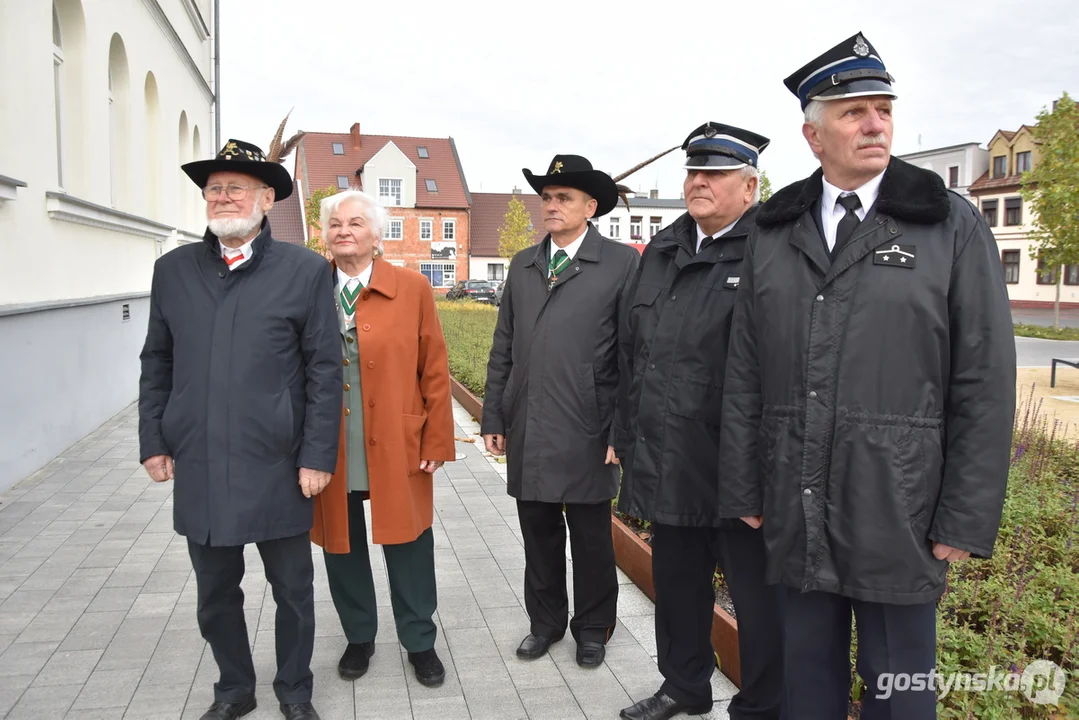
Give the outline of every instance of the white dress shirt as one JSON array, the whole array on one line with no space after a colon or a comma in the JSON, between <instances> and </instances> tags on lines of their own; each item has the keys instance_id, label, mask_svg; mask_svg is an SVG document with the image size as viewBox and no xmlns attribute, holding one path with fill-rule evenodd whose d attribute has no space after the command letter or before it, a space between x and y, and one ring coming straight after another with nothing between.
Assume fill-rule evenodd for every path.
<instances>
[{"instance_id":1,"label":"white dress shirt","mask_svg":"<svg viewBox=\"0 0 1079 720\"><path fill-rule=\"evenodd\" d=\"M559 248L552 240L551 243L550 255L548 258L548 275L550 278L550 260L559 249L565 251L570 261L574 259L576 254L579 250L588 231L587 223L585 231L572 242L563 248Z\"/></svg>"},{"instance_id":2,"label":"white dress shirt","mask_svg":"<svg viewBox=\"0 0 1079 720\"><path fill-rule=\"evenodd\" d=\"M351 291L355 289L357 283L361 283L366 288L369 284L373 267L373 263L369 263L367 267L356 276L348 276L339 266L336 271L337 279L336 296L337 304L340 309L344 330L350 329L355 321L354 314L348 314L345 309L340 297L342 290L347 287Z\"/></svg>"},{"instance_id":3,"label":"white dress shirt","mask_svg":"<svg viewBox=\"0 0 1079 720\"><path fill-rule=\"evenodd\" d=\"M830 251L834 248L839 223L846 214L846 209L837 201L841 195L848 195L852 193L844 191L822 178L823 190L821 200L821 219L827 245ZM878 197L880 186L884 174L883 172L852 192L859 196L861 205L855 212L859 220L863 220Z\"/></svg>"},{"instance_id":4,"label":"white dress shirt","mask_svg":"<svg viewBox=\"0 0 1079 720\"><path fill-rule=\"evenodd\" d=\"M716 239L728 233L737 223L741 219L741 215L736 220L713 235L710 236L704 232L702 228L698 225L696 225L697 234L696 251L699 253L701 249L703 241L709 237Z\"/></svg>"},{"instance_id":5,"label":"white dress shirt","mask_svg":"<svg viewBox=\"0 0 1079 720\"><path fill-rule=\"evenodd\" d=\"M254 238L239 248L235 249L229 248L219 241L219 247L223 258L225 258L230 270L234 270L249 260L253 254L253 243L255 238ZM239 260L233 260L230 265L228 261L243 255Z\"/></svg>"}]
</instances>

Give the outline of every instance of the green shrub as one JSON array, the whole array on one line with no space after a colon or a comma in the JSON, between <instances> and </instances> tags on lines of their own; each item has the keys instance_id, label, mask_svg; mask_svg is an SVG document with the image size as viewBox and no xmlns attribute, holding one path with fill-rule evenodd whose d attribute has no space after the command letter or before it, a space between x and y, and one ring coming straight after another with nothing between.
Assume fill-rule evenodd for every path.
<instances>
[{"instance_id":1,"label":"green shrub","mask_svg":"<svg viewBox=\"0 0 1079 720\"><path fill-rule=\"evenodd\" d=\"M469 300L452 301L438 298L436 303L448 350L450 373L474 394L482 399L486 380L486 369L498 312L494 306Z\"/></svg>"},{"instance_id":2,"label":"green shrub","mask_svg":"<svg viewBox=\"0 0 1079 720\"><path fill-rule=\"evenodd\" d=\"M1014 331L1016 336L1061 340L1079 340L1079 328L1069 327L1062 327L1058 328L1017 323L1014 326Z\"/></svg>"}]
</instances>

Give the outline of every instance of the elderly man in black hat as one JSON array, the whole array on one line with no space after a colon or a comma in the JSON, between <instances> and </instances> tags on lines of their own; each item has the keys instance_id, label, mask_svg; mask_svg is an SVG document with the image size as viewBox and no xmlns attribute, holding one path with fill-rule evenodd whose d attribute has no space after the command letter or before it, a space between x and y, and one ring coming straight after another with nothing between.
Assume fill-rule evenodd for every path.
<instances>
[{"instance_id":1,"label":"elderly man in black hat","mask_svg":"<svg viewBox=\"0 0 1079 720\"><path fill-rule=\"evenodd\" d=\"M313 569L309 533L313 520L313 497L325 487L336 464L342 401L342 360L329 263L304 248L273 240L265 211L292 192L292 180L283 167L252 144L230 140L215 159L185 164L182 169L200 187L207 204L208 227L203 242L174 249L155 262L149 324L143 352L139 404L140 458L154 482L174 480L174 526L186 538L198 586L197 613L200 631L209 644L220 671L213 703L202 720L230 720L254 711L256 682L243 606L244 545L256 543L277 605L275 633L278 671L272 686L287 720L318 720L311 702L314 628Z\"/></svg>"},{"instance_id":2,"label":"elderly man in black hat","mask_svg":"<svg viewBox=\"0 0 1079 720\"><path fill-rule=\"evenodd\" d=\"M555 155L545 176L536 176L526 169L523 174L542 199L542 217L547 234L542 242L515 255L510 264L489 360L481 431L489 453L508 456L508 493L516 498L526 557L525 603L532 629L516 652L527 660L543 656L565 633L568 617L565 541L568 522L573 563L574 615L568 626L577 644L576 662L588 668L600 665L615 625L618 587L611 535L611 501L618 489L618 468L608 446L619 376L617 338L622 296L638 265L637 250L603 237L588 220L609 213L617 202L618 190L611 176L593 169L587 159L574 155Z\"/></svg>"},{"instance_id":3,"label":"elderly man in black hat","mask_svg":"<svg viewBox=\"0 0 1079 720\"><path fill-rule=\"evenodd\" d=\"M918 673L926 677L935 668L935 603L944 590L949 563L992 554L1005 496L1015 398L1015 349L1008 297L996 242L976 210L932 173L891 157L894 87L880 55L861 33L842 42L785 79L805 110L804 136L822 166L813 176L783 189L762 206L746 252L729 345L719 459L727 480L719 485L721 514L764 529L768 580L783 585L786 702L799 720L839 720L847 716L850 679L851 613L857 624L857 671L864 681L862 720L935 718L934 688L905 683Z\"/></svg>"},{"instance_id":4,"label":"elderly man in black hat","mask_svg":"<svg viewBox=\"0 0 1079 720\"><path fill-rule=\"evenodd\" d=\"M731 315L740 278L744 249L759 207L758 159L770 140L738 127L709 122L692 131L681 147L686 151L684 193L688 211L654 237L644 251L636 281L628 294L620 343L624 366L630 369L621 385L614 446L624 468L618 508L627 514L651 522L658 663L665 680L657 693L622 711L626 720L664 720L681 713L702 714L712 709L711 676L716 666L710 636L714 601L713 577L718 563L737 612L742 687L727 708L731 718L779 718L782 690L782 651L777 589L764 584L765 555L762 534L739 521L720 518L717 491L726 476L718 461L722 393Z\"/></svg>"}]
</instances>

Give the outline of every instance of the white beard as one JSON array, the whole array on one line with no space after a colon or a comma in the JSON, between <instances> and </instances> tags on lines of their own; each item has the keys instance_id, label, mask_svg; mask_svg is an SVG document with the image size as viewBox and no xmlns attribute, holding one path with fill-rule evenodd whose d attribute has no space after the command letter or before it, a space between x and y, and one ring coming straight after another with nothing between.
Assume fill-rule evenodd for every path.
<instances>
[{"instance_id":1,"label":"white beard","mask_svg":"<svg viewBox=\"0 0 1079 720\"><path fill-rule=\"evenodd\" d=\"M260 225L264 215L260 207L256 205L253 209L252 215L246 218L217 218L208 220L208 226L211 232L221 240L245 238Z\"/></svg>"}]
</instances>

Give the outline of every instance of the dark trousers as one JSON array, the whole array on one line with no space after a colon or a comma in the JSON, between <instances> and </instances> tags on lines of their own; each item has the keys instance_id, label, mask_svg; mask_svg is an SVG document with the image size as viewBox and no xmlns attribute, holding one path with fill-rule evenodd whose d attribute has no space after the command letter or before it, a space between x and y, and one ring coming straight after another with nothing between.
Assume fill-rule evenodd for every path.
<instances>
[{"instance_id":1,"label":"dark trousers","mask_svg":"<svg viewBox=\"0 0 1079 720\"><path fill-rule=\"evenodd\" d=\"M399 641L408 652L417 653L433 648L437 630L432 618L437 606L433 537L432 528L427 528L416 540L407 543L382 546L388 575L392 607ZM363 496L351 491L348 495L348 512L350 552L346 554L323 553L332 598L348 642L357 644L375 641L377 630L377 604L367 541Z\"/></svg>"},{"instance_id":2,"label":"dark trousers","mask_svg":"<svg viewBox=\"0 0 1079 720\"><path fill-rule=\"evenodd\" d=\"M244 596L240 586L245 571L244 546L215 547L189 542L188 546L197 581L197 619L202 637L209 643L220 671L220 679L215 684L215 701L236 703L255 694L256 680L243 606ZM311 700L313 680L310 664L313 651L315 623L314 610L312 551L308 532L297 536L256 543L276 602L275 640L278 671L273 683L275 693L280 702L287 704L303 703Z\"/></svg>"},{"instance_id":3,"label":"dark trousers","mask_svg":"<svg viewBox=\"0 0 1079 720\"><path fill-rule=\"evenodd\" d=\"M576 642L589 641L606 643L615 629L618 585L611 532L611 505L609 501L592 504L565 504L565 516L562 504L518 500L517 505L525 552L525 607L530 619L531 633L557 640L564 636L568 618L565 541L568 521L573 566L574 617L567 623Z\"/></svg>"},{"instance_id":4,"label":"dark trousers","mask_svg":"<svg viewBox=\"0 0 1079 720\"><path fill-rule=\"evenodd\" d=\"M898 605L859 601L831 593L817 592L802 593L786 587L784 601L785 635L786 700L797 720L846 720L851 680L850 657L852 609L856 620L858 640L856 667L866 684L861 713L862 720L936 720L936 696L932 688L922 691L890 689L888 673L929 673L935 666L936 636L936 604Z\"/></svg>"},{"instance_id":5,"label":"dark trousers","mask_svg":"<svg viewBox=\"0 0 1079 720\"><path fill-rule=\"evenodd\" d=\"M748 718L780 719L783 691L782 621L779 588L764 583L765 553L762 533L740 523L723 528L679 527L652 523L652 559L656 602L655 617L659 669L665 680L660 690L676 700L699 706L710 706L712 702L710 679L715 666L711 635L715 599L713 577L718 562L737 615L742 686L729 704L728 713L733 720Z\"/></svg>"}]
</instances>

